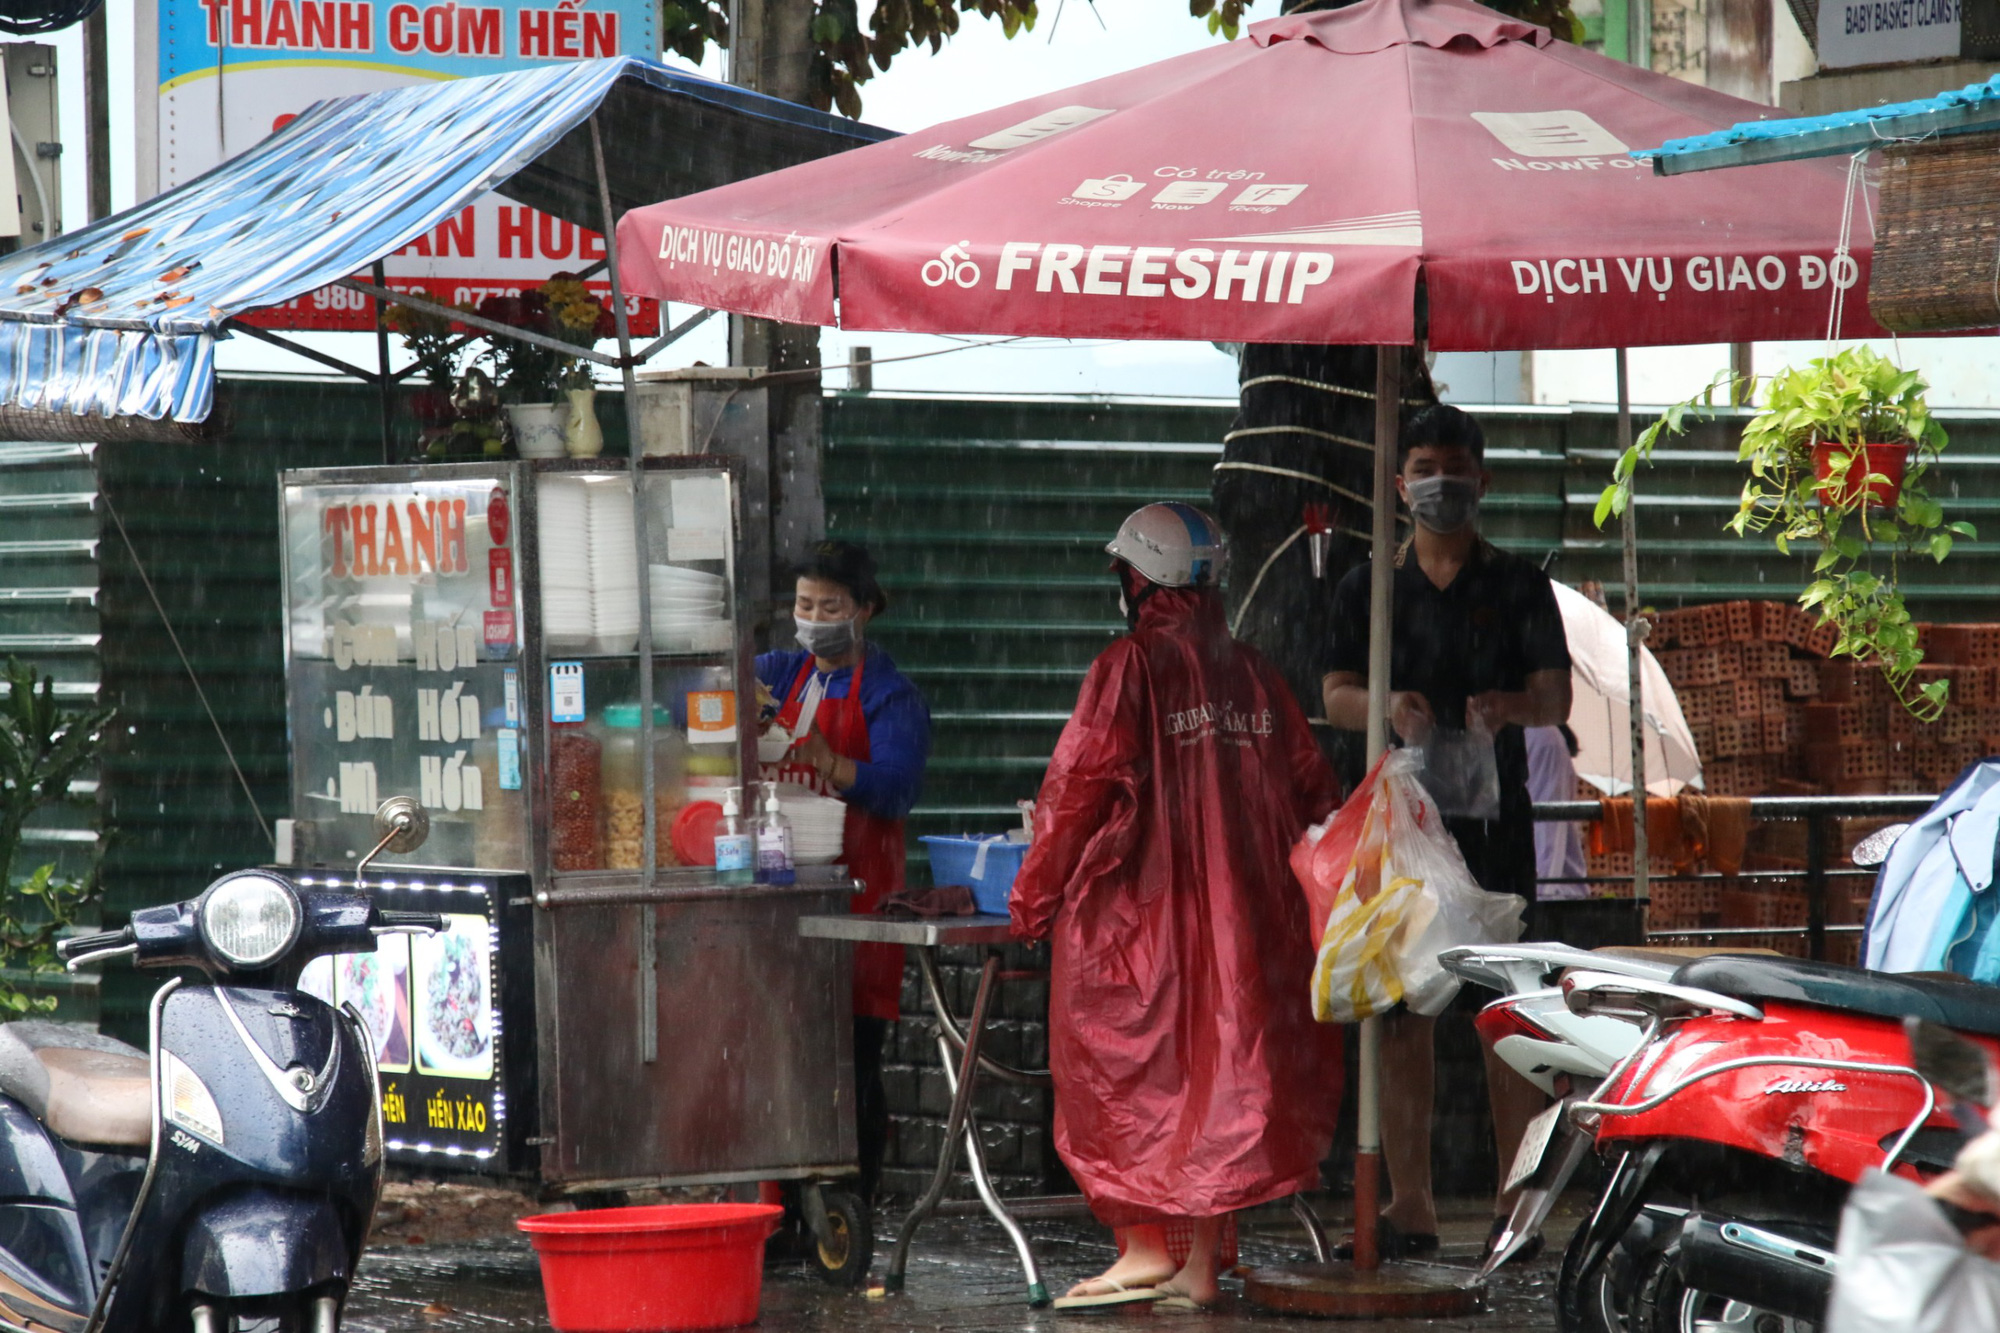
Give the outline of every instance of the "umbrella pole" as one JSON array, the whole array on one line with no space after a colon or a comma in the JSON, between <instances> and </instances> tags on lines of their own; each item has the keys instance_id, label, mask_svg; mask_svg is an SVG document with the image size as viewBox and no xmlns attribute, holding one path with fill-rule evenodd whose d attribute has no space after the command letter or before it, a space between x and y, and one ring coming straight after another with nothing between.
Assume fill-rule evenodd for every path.
<instances>
[{"instance_id":1,"label":"umbrella pole","mask_svg":"<svg viewBox=\"0 0 2000 1333\"><path fill-rule=\"evenodd\" d=\"M1371 538L1367 761L1371 768L1388 746L1387 708L1390 691L1396 496L1394 486L1400 422L1401 348L1378 347ZM1360 1024L1357 1101L1357 1145L1355 1180L1354 1266L1367 1272L1378 1267L1377 1223L1380 1213L1381 1150L1380 1121L1381 1018L1368 1018Z\"/></svg>"},{"instance_id":2,"label":"umbrella pole","mask_svg":"<svg viewBox=\"0 0 2000 1333\"><path fill-rule=\"evenodd\" d=\"M1468 1312L1479 1305L1479 1288L1460 1285L1450 1271L1424 1266L1382 1269L1377 1239L1382 1173L1381 1134L1381 1018L1372 1017L1359 1024L1356 1152L1354 1182L1353 1266L1320 1264L1262 1267L1246 1277L1246 1295L1257 1305L1284 1312L1357 1319L1447 1317ZM1378 346L1371 535L1367 756L1371 767L1387 748L1393 619L1396 495L1394 485L1399 436L1404 347Z\"/></svg>"},{"instance_id":3,"label":"umbrella pole","mask_svg":"<svg viewBox=\"0 0 2000 1333\"><path fill-rule=\"evenodd\" d=\"M1628 499L1621 521L1621 532L1628 659L1630 774L1634 807L1634 900L1641 915L1643 943L1644 916L1649 898L1649 840L1646 815L1647 783L1645 756L1642 650L1649 627L1639 610L1636 516L1636 497ZM1632 445L1633 437L1630 403L1627 349L1622 348L1616 350L1617 444L1621 457Z\"/></svg>"}]
</instances>

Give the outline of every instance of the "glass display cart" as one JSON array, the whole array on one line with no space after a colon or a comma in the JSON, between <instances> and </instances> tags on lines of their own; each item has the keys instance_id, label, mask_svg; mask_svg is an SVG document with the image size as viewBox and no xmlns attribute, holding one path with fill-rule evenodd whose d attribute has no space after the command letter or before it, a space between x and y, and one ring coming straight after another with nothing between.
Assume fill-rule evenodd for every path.
<instances>
[{"instance_id":1,"label":"glass display cart","mask_svg":"<svg viewBox=\"0 0 2000 1333\"><path fill-rule=\"evenodd\" d=\"M854 1172L850 982L845 951L800 947L798 918L845 910L855 885L839 865L800 866L795 885L726 885L702 859L714 836L713 801L756 771L756 697L739 460L696 456L625 461L567 460L294 471L281 475L286 655L294 801L290 863L305 881L349 882L381 798L407 792L428 808L432 836L419 852L379 859L365 887L398 907L445 912L453 928L435 939L389 938L376 954L326 961L310 981L362 1010L377 1037L392 1163L534 1178L547 1193L598 1194L659 1185L840 1178ZM808 1217L821 1222L821 1191L809 1187Z\"/></svg>"}]
</instances>

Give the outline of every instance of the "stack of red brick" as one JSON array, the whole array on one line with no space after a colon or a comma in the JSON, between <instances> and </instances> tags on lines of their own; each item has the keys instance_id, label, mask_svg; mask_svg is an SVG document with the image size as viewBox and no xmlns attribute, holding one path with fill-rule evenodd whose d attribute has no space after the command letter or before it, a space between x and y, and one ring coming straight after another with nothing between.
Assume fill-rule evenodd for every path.
<instances>
[{"instance_id":1,"label":"stack of red brick","mask_svg":"<svg viewBox=\"0 0 2000 1333\"><path fill-rule=\"evenodd\" d=\"M1803 749L1811 733L1808 711L1821 696L1824 662L1835 635L1794 604L1731 602L1697 606L1659 614L1650 643L1677 696L1702 761L1706 789L1710 794L1763 795L1781 783L1801 779Z\"/></svg>"},{"instance_id":2,"label":"stack of red brick","mask_svg":"<svg viewBox=\"0 0 2000 1333\"><path fill-rule=\"evenodd\" d=\"M1949 702L1939 719L1920 723L1897 701L1877 667L1845 659L1827 660L1835 635L1793 604L1734 602L1691 607L1659 614L1650 642L1678 697L1703 764L1706 791L1712 795L1853 795L1939 792L1970 762L2000 751L2000 625L1920 626L1926 659L1913 688L1941 679L1950 682ZM1806 825L1796 821L1768 821L1753 829L1745 870L1799 875L1795 881L1659 882L1653 886L1651 925L1664 929L1710 926L1797 928L1805 924ZM1886 821L1842 818L1829 826L1824 858L1830 869L1843 867L1854 844ZM1858 921L1866 885L1837 879L1829 885L1828 918L1833 925ZM1777 934L1730 940L1801 954L1803 939ZM1630 876L1630 857L1592 857L1592 875ZM1839 933L1828 939L1832 958L1850 962L1855 936Z\"/></svg>"}]
</instances>

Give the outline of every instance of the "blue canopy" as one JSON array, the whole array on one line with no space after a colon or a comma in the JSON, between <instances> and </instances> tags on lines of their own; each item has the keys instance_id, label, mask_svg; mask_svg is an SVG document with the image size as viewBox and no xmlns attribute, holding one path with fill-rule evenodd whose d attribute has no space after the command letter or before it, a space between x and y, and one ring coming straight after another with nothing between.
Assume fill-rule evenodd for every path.
<instances>
[{"instance_id":1,"label":"blue canopy","mask_svg":"<svg viewBox=\"0 0 2000 1333\"><path fill-rule=\"evenodd\" d=\"M2000 127L2000 75L1991 80L1922 100L1876 106L1821 116L1747 122L1719 132L1670 141L1657 148L1635 151L1633 157L1652 160L1656 174L1673 175L1722 167L1854 153L1889 142Z\"/></svg>"},{"instance_id":2,"label":"blue canopy","mask_svg":"<svg viewBox=\"0 0 2000 1333\"><path fill-rule=\"evenodd\" d=\"M537 67L492 76L439 82L317 103L279 132L184 186L78 231L0 259L0 407L200 423L214 404L214 342L230 319L353 275L422 235L483 193L495 190L593 229L604 229L587 123L598 112L615 213L890 137L888 132L634 59L620 58Z\"/></svg>"}]
</instances>

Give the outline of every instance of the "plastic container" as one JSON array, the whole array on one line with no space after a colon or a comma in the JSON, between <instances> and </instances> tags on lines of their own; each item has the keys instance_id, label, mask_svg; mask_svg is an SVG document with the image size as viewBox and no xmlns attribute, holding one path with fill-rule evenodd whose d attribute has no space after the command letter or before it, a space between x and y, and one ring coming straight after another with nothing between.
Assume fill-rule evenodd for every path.
<instances>
[{"instance_id":1,"label":"plastic container","mask_svg":"<svg viewBox=\"0 0 2000 1333\"><path fill-rule=\"evenodd\" d=\"M551 1325L560 1333L657 1333L734 1327L755 1322L760 1310L763 1249L783 1213L782 1206L763 1204L682 1204L602 1209L525 1217L516 1224L530 1236L538 1255Z\"/></svg>"},{"instance_id":2,"label":"plastic container","mask_svg":"<svg viewBox=\"0 0 2000 1333\"><path fill-rule=\"evenodd\" d=\"M933 884L940 886L962 885L972 889L976 905L982 914L1006 915L1014 880L1030 844L1011 840L1006 834L985 837L928 835L921 838L929 852Z\"/></svg>"},{"instance_id":3,"label":"plastic container","mask_svg":"<svg viewBox=\"0 0 2000 1333\"><path fill-rule=\"evenodd\" d=\"M756 865L758 882L775 885L789 885L796 882L796 875L791 821L784 815L777 782L763 783L763 804L758 817L756 832Z\"/></svg>"},{"instance_id":4,"label":"plastic container","mask_svg":"<svg viewBox=\"0 0 2000 1333\"><path fill-rule=\"evenodd\" d=\"M605 856L607 869L639 870L643 861L644 766L641 759L641 706L636 703L610 705L602 711L602 780L605 815ZM666 707L654 704L654 766L656 825L655 867L670 867L680 863L673 850L670 829L686 801L685 745Z\"/></svg>"},{"instance_id":5,"label":"plastic container","mask_svg":"<svg viewBox=\"0 0 2000 1333\"><path fill-rule=\"evenodd\" d=\"M550 725L550 843L553 868L558 871L584 871L604 868L602 804L602 747L581 722Z\"/></svg>"}]
</instances>

